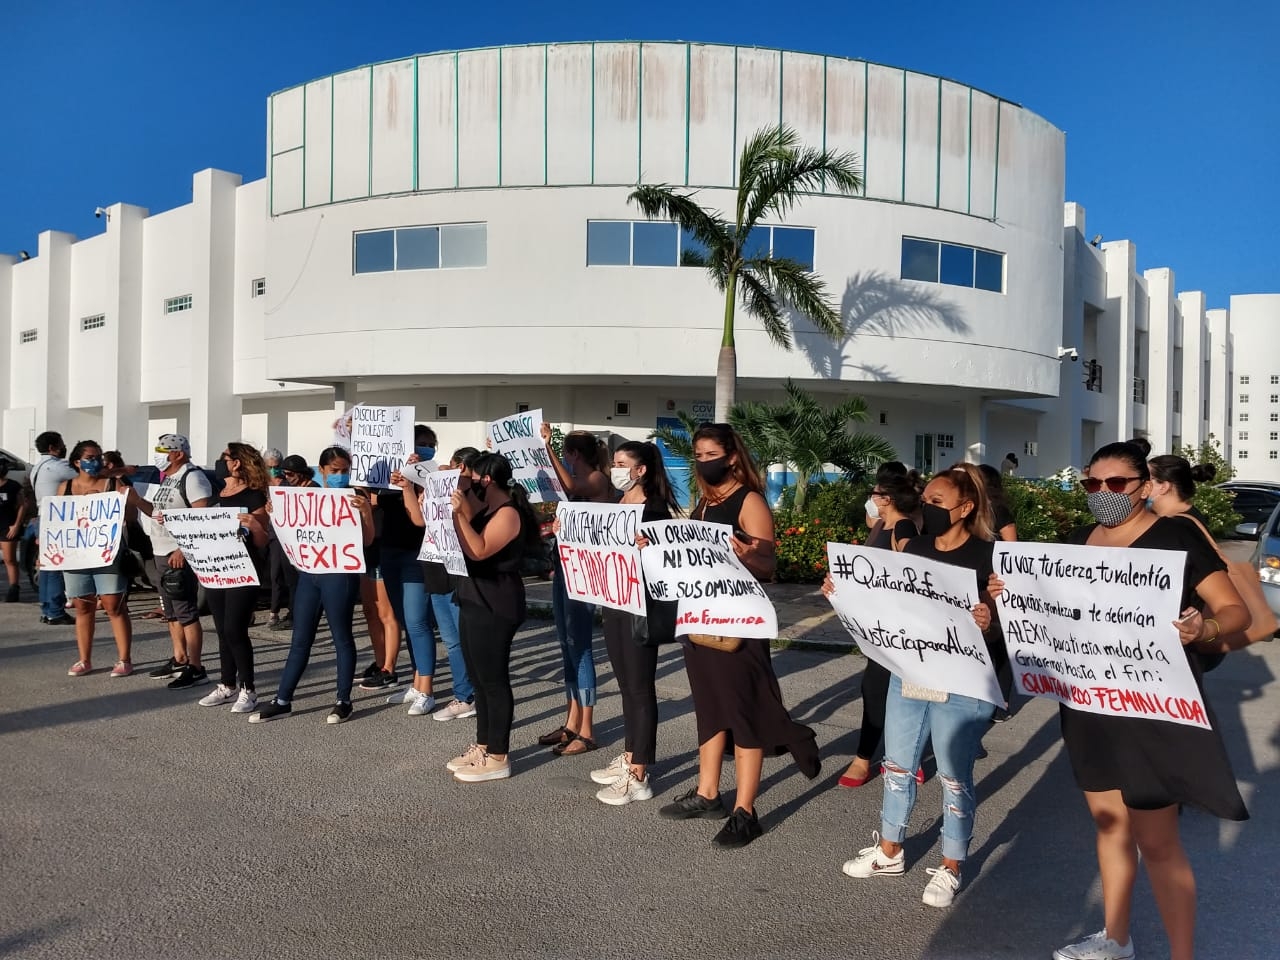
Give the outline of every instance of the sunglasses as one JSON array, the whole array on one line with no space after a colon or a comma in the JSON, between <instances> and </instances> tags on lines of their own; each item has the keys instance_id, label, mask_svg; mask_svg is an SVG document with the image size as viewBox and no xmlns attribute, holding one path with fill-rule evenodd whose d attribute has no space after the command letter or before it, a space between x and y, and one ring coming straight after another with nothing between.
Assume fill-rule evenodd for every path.
<instances>
[{"instance_id":1,"label":"sunglasses","mask_svg":"<svg viewBox=\"0 0 1280 960\"><path fill-rule=\"evenodd\" d=\"M876 490L872 490L870 496L877 498L888 498L890 495L882 491Z\"/></svg>"},{"instance_id":2,"label":"sunglasses","mask_svg":"<svg viewBox=\"0 0 1280 960\"><path fill-rule=\"evenodd\" d=\"M1109 491L1120 493L1125 491L1129 484L1136 481L1142 481L1142 477L1120 477L1101 478L1087 477L1082 479L1081 483L1086 493L1095 493L1100 491L1104 484Z\"/></svg>"}]
</instances>

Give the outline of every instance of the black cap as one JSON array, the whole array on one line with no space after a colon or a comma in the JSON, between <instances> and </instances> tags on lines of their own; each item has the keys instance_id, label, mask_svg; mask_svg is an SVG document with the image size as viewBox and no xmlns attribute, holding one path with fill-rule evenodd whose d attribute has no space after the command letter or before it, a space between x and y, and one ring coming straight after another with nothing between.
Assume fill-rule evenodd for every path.
<instances>
[{"instance_id":1,"label":"black cap","mask_svg":"<svg viewBox=\"0 0 1280 960\"><path fill-rule=\"evenodd\" d=\"M299 455L289 455L282 460L280 466L282 472L287 472L296 474L310 478L314 476L314 471L308 465L303 457Z\"/></svg>"}]
</instances>

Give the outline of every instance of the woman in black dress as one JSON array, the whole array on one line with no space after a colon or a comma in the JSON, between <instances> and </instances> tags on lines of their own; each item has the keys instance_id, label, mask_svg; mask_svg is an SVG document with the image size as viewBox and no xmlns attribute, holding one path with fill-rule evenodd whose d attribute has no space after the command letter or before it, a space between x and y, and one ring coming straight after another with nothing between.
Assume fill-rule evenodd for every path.
<instances>
[{"instance_id":1,"label":"woman in black dress","mask_svg":"<svg viewBox=\"0 0 1280 960\"><path fill-rule=\"evenodd\" d=\"M1193 871L1180 842L1178 820L1180 806L1190 804L1223 819L1243 820L1249 817L1239 793L1212 710L1208 709L1211 730L1152 719L1107 716L1061 707L1060 715L1065 747L1097 828L1097 854L1102 881L1105 929L1054 953L1056 960L1123 960L1134 955L1129 929L1133 887L1141 854L1169 938L1171 960L1189 960L1193 956L1196 895ZM1143 450L1131 443L1112 443L1095 452L1083 481L1090 509L1098 523L1074 532L1068 542L1093 546L1168 549L1187 553L1181 618L1170 627L1177 630L1203 697L1199 662L1194 652L1225 652L1224 637L1248 627L1249 615L1226 572L1224 564L1196 526L1184 518L1160 518L1144 508L1153 487Z\"/></svg>"},{"instance_id":2,"label":"woman in black dress","mask_svg":"<svg viewBox=\"0 0 1280 960\"><path fill-rule=\"evenodd\" d=\"M747 638L736 651L726 652L682 642L696 716L699 745L699 784L659 810L666 819L721 819L729 815L718 792L724 751L733 750L737 788L732 816L712 842L727 848L743 847L763 833L754 808L765 754L791 753L805 776L815 778L821 770L814 730L792 721L783 704L779 685L771 664L769 640ZM729 542L747 569L762 580L772 576L776 563L773 517L763 494L759 473L739 435L727 424L705 424L694 433L693 446L700 501L691 514L694 519L731 525L735 531Z\"/></svg>"}]
</instances>

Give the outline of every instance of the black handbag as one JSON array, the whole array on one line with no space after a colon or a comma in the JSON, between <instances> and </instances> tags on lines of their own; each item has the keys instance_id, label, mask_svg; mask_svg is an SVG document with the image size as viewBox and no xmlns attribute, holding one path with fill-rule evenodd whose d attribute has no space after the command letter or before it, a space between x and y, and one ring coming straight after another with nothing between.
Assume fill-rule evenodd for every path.
<instances>
[{"instance_id":1,"label":"black handbag","mask_svg":"<svg viewBox=\"0 0 1280 960\"><path fill-rule=\"evenodd\" d=\"M633 638L640 646L654 647L677 642L675 633L678 602L669 600L656 600L646 595L646 617L634 617Z\"/></svg>"},{"instance_id":2,"label":"black handbag","mask_svg":"<svg viewBox=\"0 0 1280 960\"><path fill-rule=\"evenodd\" d=\"M166 567L160 578L159 588L170 600L191 600L190 578L185 567Z\"/></svg>"}]
</instances>

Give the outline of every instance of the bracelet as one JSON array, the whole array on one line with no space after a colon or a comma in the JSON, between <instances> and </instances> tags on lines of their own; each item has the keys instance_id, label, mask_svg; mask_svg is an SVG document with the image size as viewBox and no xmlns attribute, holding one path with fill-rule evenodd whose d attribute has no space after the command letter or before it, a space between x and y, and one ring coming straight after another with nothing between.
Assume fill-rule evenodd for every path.
<instances>
[{"instance_id":1,"label":"bracelet","mask_svg":"<svg viewBox=\"0 0 1280 960\"><path fill-rule=\"evenodd\" d=\"M1219 638L1220 630L1220 626L1217 620L1213 618L1207 618L1203 621L1206 625L1211 622L1213 622L1215 628L1212 636L1208 636L1200 639L1199 642L1204 643L1210 643L1215 641Z\"/></svg>"}]
</instances>

